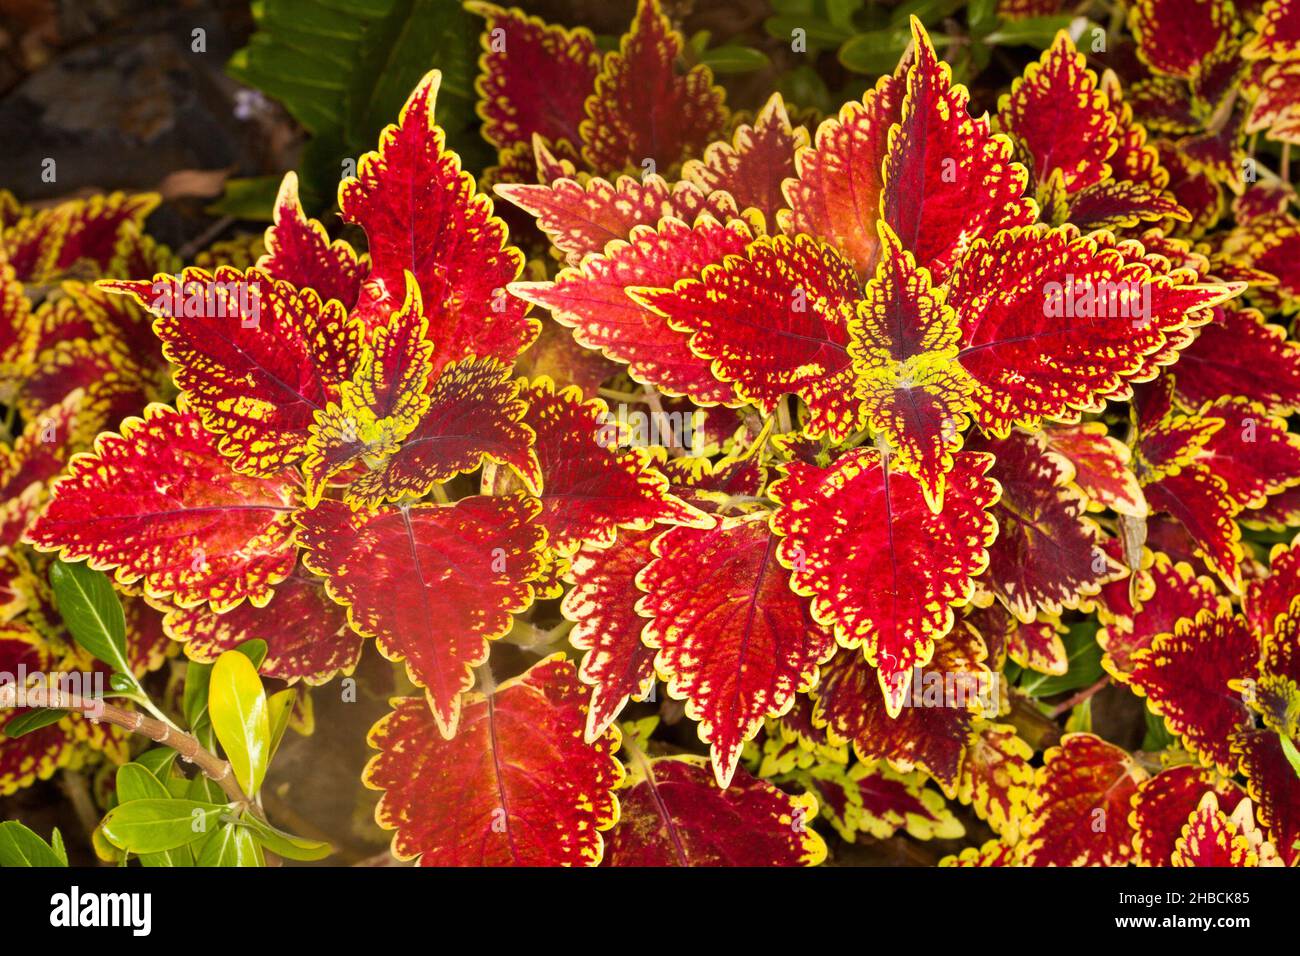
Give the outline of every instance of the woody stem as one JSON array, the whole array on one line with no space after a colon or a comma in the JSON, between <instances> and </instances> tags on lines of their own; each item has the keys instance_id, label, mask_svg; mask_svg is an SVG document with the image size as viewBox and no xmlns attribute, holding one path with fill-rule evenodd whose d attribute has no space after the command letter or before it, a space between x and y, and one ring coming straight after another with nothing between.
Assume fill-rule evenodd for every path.
<instances>
[{"instance_id":1,"label":"woody stem","mask_svg":"<svg viewBox=\"0 0 1300 956\"><path fill-rule=\"evenodd\" d=\"M175 750L183 760L193 763L206 776L215 782L232 801L243 806L251 806L252 802L239 786L229 762L218 757L206 750L195 737L137 711L128 710L100 699L89 699L54 688L34 687L25 690L25 706L50 708L76 711L92 719L103 720ZM17 706L18 685L8 684L0 689L0 710Z\"/></svg>"},{"instance_id":2,"label":"woody stem","mask_svg":"<svg viewBox=\"0 0 1300 956\"><path fill-rule=\"evenodd\" d=\"M1070 711L1075 707L1094 696L1111 682L1111 675L1106 676L1054 707L1049 716L1054 719Z\"/></svg>"}]
</instances>

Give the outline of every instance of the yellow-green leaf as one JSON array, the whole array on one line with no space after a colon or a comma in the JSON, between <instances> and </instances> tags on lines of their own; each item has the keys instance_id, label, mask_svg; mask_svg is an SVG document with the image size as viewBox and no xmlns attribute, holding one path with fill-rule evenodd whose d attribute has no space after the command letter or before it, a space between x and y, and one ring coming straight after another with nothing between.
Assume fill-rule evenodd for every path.
<instances>
[{"instance_id":1,"label":"yellow-green leaf","mask_svg":"<svg viewBox=\"0 0 1300 956\"><path fill-rule=\"evenodd\" d=\"M254 796L260 788L270 756L271 740L269 707L257 670L248 657L234 650L222 654L214 664L209 683L209 714L215 734L233 768L237 780L247 795Z\"/></svg>"}]
</instances>

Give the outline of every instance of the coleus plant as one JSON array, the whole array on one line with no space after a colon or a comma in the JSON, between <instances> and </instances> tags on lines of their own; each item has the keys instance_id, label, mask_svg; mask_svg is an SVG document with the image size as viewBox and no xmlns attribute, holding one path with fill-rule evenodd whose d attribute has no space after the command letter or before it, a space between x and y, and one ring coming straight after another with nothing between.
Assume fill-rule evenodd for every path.
<instances>
[{"instance_id":1,"label":"coleus plant","mask_svg":"<svg viewBox=\"0 0 1300 956\"><path fill-rule=\"evenodd\" d=\"M1275 287L1266 266L1170 234L1193 216L1112 75L1097 75L1063 33L986 117L978 117L919 23L898 70L810 132L775 95L751 121L730 119L706 70L678 63L685 44L652 0L644 0L618 50L601 56L590 36L487 5L480 112L493 145L539 161L496 192L535 218L562 267L525 259L432 120L438 73L429 74L338 193L342 218L366 234L364 255L305 216L288 175L256 265L138 272L99 283L99 294L149 310L179 395L148 406L72 460L25 539L36 548L113 574L118 588L149 605L195 665L251 656L264 677L316 685L352 671L370 636L414 686L369 733L377 753L364 772L396 856L430 865L813 865L828 856L827 840L958 839L975 818L996 838L948 858L957 865L1296 863L1300 838L1294 546L1279 545L1264 564L1241 527L1294 525L1288 492L1300 483L1300 444L1285 420L1300 402L1297 346L1240 299ZM1151 753L1132 753L1090 732L1090 696L1110 681L1129 685L1166 724ZM616 374L612 396L692 412L708 436L703 448L639 444L594 390ZM541 87L576 77L567 109L535 116ZM1100 680L1060 705L1035 702L1068 691L1092 651ZM124 809L158 790L131 770ZM684 715L698 725L699 746L662 728ZM537 654L531 667L491 650L505 641ZM221 858L256 861L256 832ZM564 623L542 631L546 602L559 598ZM109 814L107 842L131 851L129 839ZM1224 362L1224 341L1250 346ZM137 854L179 849L134 843Z\"/></svg>"}]
</instances>

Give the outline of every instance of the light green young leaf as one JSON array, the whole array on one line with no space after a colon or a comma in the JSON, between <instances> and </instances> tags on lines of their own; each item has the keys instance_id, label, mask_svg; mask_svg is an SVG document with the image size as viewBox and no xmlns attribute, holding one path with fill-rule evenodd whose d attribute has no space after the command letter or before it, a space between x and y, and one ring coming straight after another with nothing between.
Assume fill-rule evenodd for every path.
<instances>
[{"instance_id":1,"label":"light green young leaf","mask_svg":"<svg viewBox=\"0 0 1300 956\"><path fill-rule=\"evenodd\" d=\"M61 719L67 714L67 710L40 708L19 713L6 724L3 732L5 737L11 738L18 738L55 723Z\"/></svg>"},{"instance_id":2,"label":"light green young leaf","mask_svg":"<svg viewBox=\"0 0 1300 956\"><path fill-rule=\"evenodd\" d=\"M233 822L223 825L212 833L202 845L197 856L196 865L202 867L260 867L265 865L263 852L250 829Z\"/></svg>"},{"instance_id":3,"label":"light green young leaf","mask_svg":"<svg viewBox=\"0 0 1300 956\"><path fill-rule=\"evenodd\" d=\"M108 576L81 563L70 564L57 562L50 567L50 577L59 611L67 628L80 646L120 674L133 676L126 654L126 629L124 611Z\"/></svg>"},{"instance_id":4,"label":"light green young leaf","mask_svg":"<svg viewBox=\"0 0 1300 956\"><path fill-rule=\"evenodd\" d=\"M0 867L67 867L67 859L61 835L56 827L52 834L52 845L47 843L33 831L18 821L6 821L0 824Z\"/></svg>"},{"instance_id":5,"label":"light green young leaf","mask_svg":"<svg viewBox=\"0 0 1300 956\"><path fill-rule=\"evenodd\" d=\"M139 855L175 849L206 838L210 832L230 810L230 806L197 801L171 798L135 800L121 804L106 815L101 825L105 838L115 846Z\"/></svg>"},{"instance_id":6,"label":"light green young leaf","mask_svg":"<svg viewBox=\"0 0 1300 956\"><path fill-rule=\"evenodd\" d=\"M250 815L246 815L238 823L252 831L259 843L267 849L284 858L302 861L315 861L323 859L333 853L333 847L328 843L291 835L272 826Z\"/></svg>"},{"instance_id":7,"label":"light green young leaf","mask_svg":"<svg viewBox=\"0 0 1300 956\"><path fill-rule=\"evenodd\" d=\"M268 704L256 667L246 656L236 651L229 651L222 654L214 664L209 685L209 713L214 731L244 792L252 798L259 790L268 764L271 748L271 736Z\"/></svg>"}]
</instances>

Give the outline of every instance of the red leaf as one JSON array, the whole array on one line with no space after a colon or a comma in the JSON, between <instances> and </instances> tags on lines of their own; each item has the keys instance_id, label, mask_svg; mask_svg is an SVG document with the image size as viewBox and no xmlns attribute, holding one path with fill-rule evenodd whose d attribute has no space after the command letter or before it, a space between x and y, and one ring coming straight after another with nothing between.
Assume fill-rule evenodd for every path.
<instances>
[{"instance_id":1,"label":"red leaf","mask_svg":"<svg viewBox=\"0 0 1300 956\"><path fill-rule=\"evenodd\" d=\"M704 757L682 756L639 760L633 763L619 796L621 814L619 823L609 836L604 866L813 866L825 860L826 848L822 839L811 827L818 803L810 794L795 798L739 769L729 788L719 789Z\"/></svg>"},{"instance_id":2,"label":"red leaf","mask_svg":"<svg viewBox=\"0 0 1300 956\"><path fill-rule=\"evenodd\" d=\"M1222 320L1204 326L1193 344L1182 352L1177 367L1177 387L1180 398L1189 406L1196 407L1225 395L1236 396L1264 404L1271 415L1288 415L1300 408L1300 345L1288 339L1283 327L1266 322L1262 314L1254 309L1224 309Z\"/></svg>"},{"instance_id":3,"label":"red leaf","mask_svg":"<svg viewBox=\"0 0 1300 956\"><path fill-rule=\"evenodd\" d=\"M667 479L651 464L652 456L645 447L617 450L617 425L609 419L606 405L599 399L584 401L578 389L569 388L556 392L552 383L543 377L522 391L530 406L525 421L536 432L536 452L543 477L542 510L539 520L549 531L549 547L564 555L571 554L584 540L599 544L613 542L617 529L646 530L657 522L707 527L713 523L708 516L669 493Z\"/></svg>"},{"instance_id":4,"label":"red leaf","mask_svg":"<svg viewBox=\"0 0 1300 956\"><path fill-rule=\"evenodd\" d=\"M1058 615L1064 608L1077 608L1083 598L1097 594L1101 586L1121 570L1100 547L1100 533L1096 524L1085 516L1086 505L1081 492L1072 484L1073 470L1068 462L1048 450L1042 433L1030 435L1015 430L1004 439L972 441L971 449L993 453L995 463L988 475L1002 487L1002 495L991 511L998 524L998 536L989 547L989 565L982 582L1023 622L1031 622L1039 610Z\"/></svg>"},{"instance_id":5,"label":"red leaf","mask_svg":"<svg viewBox=\"0 0 1300 956\"><path fill-rule=\"evenodd\" d=\"M1138 54L1154 71L1178 77L1190 78L1201 61L1232 35L1235 25L1234 6L1227 0L1139 0L1128 9L1130 27L1138 43Z\"/></svg>"},{"instance_id":6,"label":"red leaf","mask_svg":"<svg viewBox=\"0 0 1300 956\"><path fill-rule=\"evenodd\" d=\"M795 156L809 145L808 131L801 126L792 127L781 94L775 92L759 112L752 125L742 124L734 129L731 140L714 142L707 147L702 160L690 160L682 169L683 179L695 182L710 194L720 191L734 198L737 206L743 210L753 208L763 214L765 225L774 226L779 212L787 207L782 188L784 181L797 175Z\"/></svg>"},{"instance_id":7,"label":"red leaf","mask_svg":"<svg viewBox=\"0 0 1300 956\"><path fill-rule=\"evenodd\" d=\"M273 586L289 575L295 562L291 516L297 505L297 486L286 478L255 478L234 474L195 414L182 404L179 411L163 405L149 405L143 419L129 418L121 425L121 434L105 433L96 440L94 453L74 457L65 476L54 485L52 501L27 535L40 550L58 550L66 560L85 560L97 570L116 569L116 581L128 585L143 579L145 593L151 597L172 597L182 607L209 601L216 612L235 607L246 598L259 607L270 600Z\"/></svg>"},{"instance_id":8,"label":"red leaf","mask_svg":"<svg viewBox=\"0 0 1300 956\"><path fill-rule=\"evenodd\" d=\"M1265 0L1261 7L1259 16L1254 25L1255 34L1240 53L1244 58L1278 60L1297 59L1300 48L1300 8L1294 0Z\"/></svg>"},{"instance_id":9,"label":"red leaf","mask_svg":"<svg viewBox=\"0 0 1300 956\"><path fill-rule=\"evenodd\" d=\"M897 127L891 127L883 167L882 216L916 260L942 278L975 237L991 238L999 231L1035 221L1034 202L1022 197L1028 178L1025 169L1011 161L1012 147L1004 136L991 134L987 115L975 120L968 114L969 96L964 87L953 84L950 67L939 59L919 20L912 18L914 56L906 74L906 90Z\"/></svg>"},{"instance_id":10,"label":"red leaf","mask_svg":"<svg viewBox=\"0 0 1300 956\"><path fill-rule=\"evenodd\" d=\"M1245 777L1250 798L1255 802L1259 822L1267 828L1271 840L1288 867L1300 864L1300 777L1288 760L1277 733L1267 729L1242 732L1232 743L1232 751L1239 759L1239 770Z\"/></svg>"},{"instance_id":11,"label":"red leaf","mask_svg":"<svg viewBox=\"0 0 1300 956\"><path fill-rule=\"evenodd\" d=\"M631 241L637 225L656 227L664 219L670 217L689 224L706 212L722 223L739 217L736 201L727 193L711 192L693 182L682 181L670 185L658 175L646 175L640 179L622 175L613 183L598 177L588 178L584 184L568 178L559 179L549 184L503 184L496 187L496 192L537 219L537 226L547 235L555 249L566 254L568 266L578 266L589 254L605 252L608 244L616 240ZM515 287L531 288L526 283Z\"/></svg>"},{"instance_id":12,"label":"red leaf","mask_svg":"<svg viewBox=\"0 0 1300 956\"><path fill-rule=\"evenodd\" d=\"M624 290L641 286L669 288L680 279L696 276L708 265L743 251L752 238L747 227L738 221L725 226L705 217L694 229L675 219L663 219L657 229L646 226L633 227L629 242L610 245L605 256L590 257L579 267L563 270L553 283L515 283L510 290L524 299L552 310L556 321L573 329L576 342L588 348L599 349L607 358L628 365L628 374L637 382L654 385L668 395L689 395L698 405L739 404L733 386L718 382L707 364L687 346L687 336L670 328L663 317L630 298Z\"/></svg>"},{"instance_id":13,"label":"red leaf","mask_svg":"<svg viewBox=\"0 0 1300 956\"><path fill-rule=\"evenodd\" d=\"M956 455L941 513L932 513L917 481L904 473L891 472L877 451L859 447L840 457L827 469L795 462L785 465L786 476L769 488L769 495L782 506L773 519L773 530L785 538L777 552L782 565L792 569L792 588L812 598L814 618L835 625L838 642L849 648L861 647L877 670L890 714L898 715L904 690L899 677L930 660L935 640L950 631L953 619L951 607L968 601L974 587L973 578L985 568L997 526L985 510L997 499L997 484L984 475L992 462L987 456L962 453Z\"/></svg>"},{"instance_id":14,"label":"red leaf","mask_svg":"<svg viewBox=\"0 0 1300 956\"><path fill-rule=\"evenodd\" d=\"M1070 425L1059 425L1046 428L1040 433L1045 441L1047 449L1065 459L1075 468L1073 481L1083 493L1090 510L1110 509L1131 517L1145 517L1148 509L1138 481L1131 468L1132 452L1122 441L1108 435L1105 423L1096 421Z\"/></svg>"},{"instance_id":15,"label":"red leaf","mask_svg":"<svg viewBox=\"0 0 1300 956\"><path fill-rule=\"evenodd\" d=\"M622 768L612 754L618 748L619 733L612 729L591 744L583 743L584 690L561 654L537 662L527 673L502 683L492 693L467 695L459 732L450 740L438 731L423 700L403 697L370 731L369 743L381 752L370 760L362 779L369 788L384 791L375 816L381 826L395 830L392 853L400 859L418 858L422 866L523 866L596 865L603 855L602 835L619 817L619 804L612 792L622 778Z\"/></svg>"},{"instance_id":16,"label":"red leaf","mask_svg":"<svg viewBox=\"0 0 1300 956\"><path fill-rule=\"evenodd\" d=\"M465 8L485 18L479 67L480 73L475 85L479 98L477 112L484 121L481 134L490 143L502 149L516 143L531 143L535 133L551 143L563 140L575 145L580 142L579 127L584 115L584 104L599 71L600 58L592 32L584 28L568 29L545 22L516 8L507 10L490 3L468 3Z\"/></svg>"},{"instance_id":17,"label":"red leaf","mask_svg":"<svg viewBox=\"0 0 1300 956\"><path fill-rule=\"evenodd\" d=\"M1176 844L1171 861L1173 866L1200 867L1239 867L1282 866L1276 850L1255 826L1253 809L1249 799L1241 801L1229 816L1221 810L1215 793L1207 793L1188 819Z\"/></svg>"},{"instance_id":18,"label":"red leaf","mask_svg":"<svg viewBox=\"0 0 1300 956\"><path fill-rule=\"evenodd\" d=\"M714 85L711 71L701 64L681 72L676 65L685 43L661 12L658 0L639 0L634 20L621 39L618 51L606 54L593 91L585 103L586 117L581 124L582 156L596 173L620 172L630 168L640 170L647 159L654 164L649 170L668 172L684 159L699 152L725 128L728 118L723 89Z\"/></svg>"},{"instance_id":19,"label":"red leaf","mask_svg":"<svg viewBox=\"0 0 1300 956\"><path fill-rule=\"evenodd\" d=\"M1209 770L1190 765L1183 765L1169 768L1142 782L1133 797L1133 810L1130 818L1134 831L1135 864L1149 866L1169 866L1176 843L1186 822L1206 793L1213 793L1233 805L1244 795L1239 786Z\"/></svg>"},{"instance_id":20,"label":"red leaf","mask_svg":"<svg viewBox=\"0 0 1300 956\"><path fill-rule=\"evenodd\" d=\"M567 576L573 585L561 604L564 617L575 624L569 635L570 644L585 652L578 674L592 688L584 739L592 741L603 733L622 711L629 698L643 700L651 691L655 683L654 651L643 643L641 633L648 620L637 613L635 606L644 593L636 587L636 575L654 558L650 547L659 530L621 533L612 544L603 547L585 543L575 554Z\"/></svg>"},{"instance_id":21,"label":"red leaf","mask_svg":"<svg viewBox=\"0 0 1300 956\"><path fill-rule=\"evenodd\" d=\"M1049 231L1039 228L1006 230L987 242L979 238L958 265L949 286L948 303L960 315L966 335L957 359L976 381L974 419L984 430L1003 435L1014 422L1033 427L1043 418L1063 418L1075 410L1100 411L1102 398L1140 368L1140 358L1162 349L1170 332L1183 327L1190 313L1207 309L1237 292L1232 286L1188 285L1186 273L1153 274L1145 262L1127 261L1119 250L1099 245L1099 238L1081 236L1071 227Z\"/></svg>"},{"instance_id":22,"label":"red leaf","mask_svg":"<svg viewBox=\"0 0 1300 956\"><path fill-rule=\"evenodd\" d=\"M882 164L885 158L888 130L899 120L903 91L901 82L886 75L858 102L845 103L837 116L826 119L817 129L812 147L796 154L797 178L782 186L790 210L778 212L777 223L786 235L810 234L834 245L851 262L859 274L868 275L874 269L878 255L878 229L882 189Z\"/></svg>"},{"instance_id":23,"label":"red leaf","mask_svg":"<svg viewBox=\"0 0 1300 956\"><path fill-rule=\"evenodd\" d=\"M305 566L326 578L330 597L348 608L348 621L360 635L376 637L379 649L389 660L404 660L411 681L424 689L439 730L449 740L455 732L461 709L460 693L473 685L473 669L488 659L488 642L508 632L513 614L527 608L535 598L531 582L542 572L545 535L537 520L537 500L516 495L499 498L474 496L446 506L427 504L357 513L341 502L326 500L298 516Z\"/></svg>"},{"instance_id":24,"label":"red leaf","mask_svg":"<svg viewBox=\"0 0 1300 956\"><path fill-rule=\"evenodd\" d=\"M275 203L273 224L266 230L264 242L268 252L257 260L257 267L275 279L286 281L300 289L313 289L324 303L336 299L347 309L351 309L357 300L364 269L352 247L343 240L331 241L322 223L306 216L299 199L297 175L291 171L285 174Z\"/></svg>"},{"instance_id":25,"label":"red leaf","mask_svg":"<svg viewBox=\"0 0 1300 956\"><path fill-rule=\"evenodd\" d=\"M153 324L167 359L176 366L175 382L238 471L266 478L306 457L307 435L315 414L336 398L361 352L365 329L349 319L338 301L323 304L313 289L299 291L255 268L244 272L221 266L213 276L199 269L186 268L179 276L160 276L153 281L102 283L107 290L128 293L159 317Z\"/></svg>"},{"instance_id":26,"label":"red leaf","mask_svg":"<svg viewBox=\"0 0 1300 956\"><path fill-rule=\"evenodd\" d=\"M449 364L429 386L427 405L414 429L402 439L398 449L369 472L354 480L345 491L346 500L371 506L409 496L419 497L459 474L476 471L486 460L510 467L534 494L541 488L540 467L532 447L535 435L522 421L527 405L518 397L520 384L512 380L510 368L496 359L468 359Z\"/></svg>"},{"instance_id":27,"label":"red leaf","mask_svg":"<svg viewBox=\"0 0 1300 956\"><path fill-rule=\"evenodd\" d=\"M653 542L654 560L637 576L637 585L646 592L637 609L651 618L644 628L643 641L657 650L656 667L667 678L670 697L687 700L686 714L699 722L700 740L711 744L712 763L719 786L729 786L745 741L754 739L765 716L777 717L793 706L795 693L809 689L817 680L817 668L836 647L832 633L812 619L807 602L790 591L788 572L776 561L777 539L769 530L767 512L738 517L723 518L711 529L672 528Z\"/></svg>"},{"instance_id":28,"label":"red leaf","mask_svg":"<svg viewBox=\"0 0 1300 956\"><path fill-rule=\"evenodd\" d=\"M1018 858L1027 866L1111 866L1127 864L1133 854L1133 827L1129 820L1130 803L1137 787L1148 775L1125 751L1091 734L1076 733L1063 736L1060 746L1049 749L1035 777L1035 790L1017 849Z\"/></svg>"},{"instance_id":29,"label":"red leaf","mask_svg":"<svg viewBox=\"0 0 1300 956\"><path fill-rule=\"evenodd\" d=\"M340 209L344 219L365 229L372 263L353 314L372 327L383 324L406 295L405 271L416 277L434 346L433 367L440 370L447 362L473 355L511 361L537 337L537 323L524 317L528 306L506 294L506 286L518 277L524 260L520 251L506 244L506 225L492 214L491 200L476 192L473 177L461 170L459 157L446 149L443 130L434 124L434 101L441 74L434 70L423 79L403 108L398 124L382 131L378 151L361 156L357 177L340 185Z\"/></svg>"},{"instance_id":30,"label":"red leaf","mask_svg":"<svg viewBox=\"0 0 1300 956\"><path fill-rule=\"evenodd\" d=\"M185 642L186 655L195 661L208 662L250 640L259 639L267 643L267 655L258 669L263 675L293 683L301 679L311 686L326 683L339 673L351 674L360 657L363 640L348 627L345 610L329 599L321 580L299 568L277 587L274 597L263 609L247 603L219 615L204 607L186 609L167 607L164 627L169 638Z\"/></svg>"},{"instance_id":31,"label":"red leaf","mask_svg":"<svg viewBox=\"0 0 1300 956\"><path fill-rule=\"evenodd\" d=\"M998 123L1029 156L1037 181L1042 184L1059 171L1065 191L1071 195L1109 178L1117 121L1106 94L1100 89L1096 74L1088 69L1085 57L1077 50L1068 33L1061 30L1037 62L1029 64L1022 76L1012 81L1011 90L998 101Z\"/></svg>"},{"instance_id":32,"label":"red leaf","mask_svg":"<svg viewBox=\"0 0 1300 956\"><path fill-rule=\"evenodd\" d=\"M708 363L718 380L735 383L736 394L770 414L784 394L796 394L809 406L811 417L806 427L815 435L826 434L841 440L857 429L859 418L853 396L853 372L848 351L848 326L858 294L857 278L850 264L831 248L804 236L795 237L760 237L739 254L726 257L722 265L706 268L698 279L682 279L671 288L631 288L627 294L663 318L670 328L689 335L690 350Z\"/></svg>"},{"instance_id":33,"label":"red leaf","mask_svg":"<svg viewBox=\"0 0 1300 956\"><path fill-rule=\"evenodd\" d=\"M1229 684L1254 677L1260 651L1259 644L1240 615L1201 611L1194 620L1180 619L1172 633L1161 633L1149 645L1133 654L1127 684L1149 699L1150 711L1165 718L1167 728L1182 738L1189 750L1205 764L1217 766L1222 773L1230 773L1234 762L1229 751L1230 740L1235 732L1251 726L1250 713L1240 695L1233 692Z\"/></svg>"}]
</instances>

